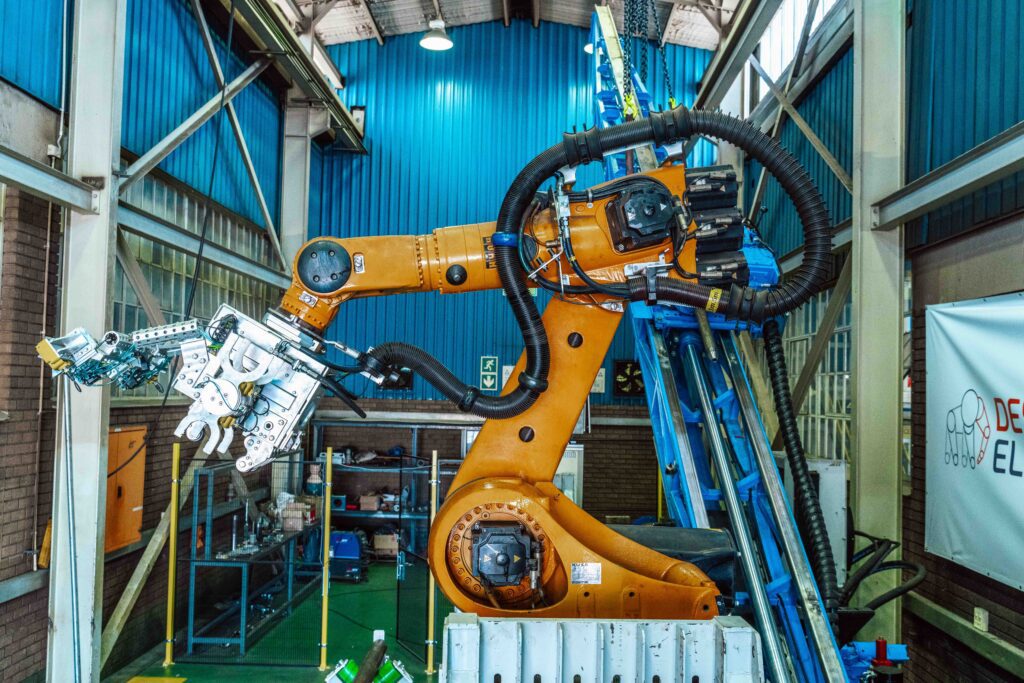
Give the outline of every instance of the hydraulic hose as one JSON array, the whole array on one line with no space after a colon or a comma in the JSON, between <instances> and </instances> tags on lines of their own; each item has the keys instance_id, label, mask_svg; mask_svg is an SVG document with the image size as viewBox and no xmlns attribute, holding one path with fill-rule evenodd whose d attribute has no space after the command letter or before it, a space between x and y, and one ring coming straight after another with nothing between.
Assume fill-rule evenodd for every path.
<instances>
[{"instance_id":1,"label":"hydraulic hose","mask_svg":"<svg viewBox=\"0 0 1024 683\"><path fill-rule=\"evenodd\" d=\"M796 521L824 602L827 614L834 619L840 603L835 562L828 536L824 518L806 459L796 420L796 416L790 392L788 375L781 337L777 322L773 319L765 322L763 326L764 344L779 425L784 441L788 465L793 477L796 506Z\"/></svg>"},{"instance_id":2,"label":"hydraulic hose","mask_svg":"<svg viewBox=\"0 0 1024 683\"><path fill-rule=\"evenodd\" d=\"M682 106L617 126L564 134L562 143L549 148L530 161L515 178L503 200L492 239L496 263L502 285L523 337L527 363L515 389L500 397L481 396L479 390L464 383L428 353L408 344L385 343L366 353L367 365L377 368L403 366L417 372L463 410L488 418L511 418L529 408L546 388L550 361L548 341L537 306L529 292L519 257L519 245L525 216L541 184L561 169L602 160L606 154L649 143L659 146L698 134L725 140L745 150L775 176L795 204L804 227L805 247L803 262L786 283L773 290L761 291L735 286L728 291L659 277L654 297L722 313L731 318L758 321L794 309L819 290L827 274L831 250L830 220L823 200L803 167L772 138L742 120L716 112L690 111ZM652 297L641 278L630 278L630 298L639 299Z\"/></svg>"}]
</instances>

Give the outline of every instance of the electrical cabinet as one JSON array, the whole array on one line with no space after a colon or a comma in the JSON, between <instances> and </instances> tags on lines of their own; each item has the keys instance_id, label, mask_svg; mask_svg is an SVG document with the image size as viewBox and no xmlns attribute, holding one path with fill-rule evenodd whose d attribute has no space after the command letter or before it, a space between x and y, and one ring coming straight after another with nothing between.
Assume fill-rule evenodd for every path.
<instances>
[{"instance_id":1,"label":"electrical cabinet","mask_svg":"<svg viewBox=\"0 0 1024 683\"><path fill-rule=\"evenodd\" d=\"M553 482L558 489L577 505L582 507L583 479L583 462L584 446L571 441L566 447L562 458L556 471Z\"/></svg>"},{"instance_id":2,"label":"electrical cabinet","mask_svg":"<svg viewBox=\"0 0 1024 683\"><path fill-rule=\"evenodd\" d=\"M145 471L146 448L144 444L147 428L143 426L110 428L108 439L108 472L115 473L107 478L105 552L111 552L141 540Z\"/></svg>"}]
</instances>

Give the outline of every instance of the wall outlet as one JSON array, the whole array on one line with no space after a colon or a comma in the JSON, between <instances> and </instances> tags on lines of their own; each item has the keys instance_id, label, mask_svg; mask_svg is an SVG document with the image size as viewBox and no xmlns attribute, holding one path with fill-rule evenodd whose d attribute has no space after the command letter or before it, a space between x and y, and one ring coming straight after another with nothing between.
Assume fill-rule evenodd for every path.
<instances>
[{"instance_id":1,"label":"wall outlet","mask_svg":"<svg viewBox=\"0 0 1024 683\"><path fill-rule=\"evenodd\" d=\"M989 632L989 611L981 607L974 607L974 613L973 624L975 628L983 632Z\"/></svg>"}]
</instances>

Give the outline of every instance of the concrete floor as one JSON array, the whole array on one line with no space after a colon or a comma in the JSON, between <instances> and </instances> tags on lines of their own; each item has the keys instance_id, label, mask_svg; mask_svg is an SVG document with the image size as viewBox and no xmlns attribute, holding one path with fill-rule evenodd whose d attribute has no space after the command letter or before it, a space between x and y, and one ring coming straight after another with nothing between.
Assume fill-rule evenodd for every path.
<instances>
[{"instance_id":1,"label":"concrete floor","mask_svg":"<svg viewBox=\"0 0 1024 683\"><path fill-rule=\"evenodd\" d=\"M155 651L142 661L112 677L111 681L124 681L144 683L195 681L241 682L267 681L322 682L327 674L312 666L270 666L245 664L246 659L264 657L270 652L287 657L288 652L273 652L287 649L294 643L307 641L316 634L320 618L319 591L304 600L294 612L262 637L243 663L179 663L169 667L162 667L162 654ZM330 598L328 661L331 668L342 658L360 661L371 643L373 629L386 630L389 655L402 662L415 681L434 681L437 675L427 676L424 672L424 665L396 640L397 597L394 564L372 565L368 571L368 581L358 584L333 582ZM421 600L403 600L403 615L420 614ZM403 636L409 640L405 624L413 623L411 618L403 623ZM418 581L410 581L411 590ZM403 598L409 595L403 586Z\"/></svg>"}]
</instances>

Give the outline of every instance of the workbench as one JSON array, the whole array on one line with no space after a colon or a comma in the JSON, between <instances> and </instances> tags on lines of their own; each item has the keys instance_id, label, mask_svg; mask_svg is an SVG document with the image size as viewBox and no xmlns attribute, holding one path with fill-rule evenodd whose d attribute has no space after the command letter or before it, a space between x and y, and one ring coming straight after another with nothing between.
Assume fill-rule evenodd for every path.
<instances>
[{"instance_id":1,"label":"workbench","mask_svg":"<svg viewBox=\"0 0 1024 683\"><path fill-rule=\"evenodd\" d=\"M205 487L205 541L199 550L198 524L192 523L189 562L189 580L187 638L187 654L192 656L196 645L238 645L240 657L245 655L247 647L254 634L248 618L253 599L283 580L286 599L274 612L291 611L295 598L296 558L296 546L300 539L304 539L315 525L308 525L303 530L275 533L249 552L230 552L230 545L214 550L213 533L213 483L218 467L196 469L195 494L193 498L193 520L200 520L200 500ZM235 569L240 572L240 589L238 602L208 622L196 628L196 582L197 570L204 567ZM268 564L283 564L284 571L256 588L249 587L255 567ZM210 635L210 633L236 615L238 619L238 635Z\"/></svg>"}]
</instances>

